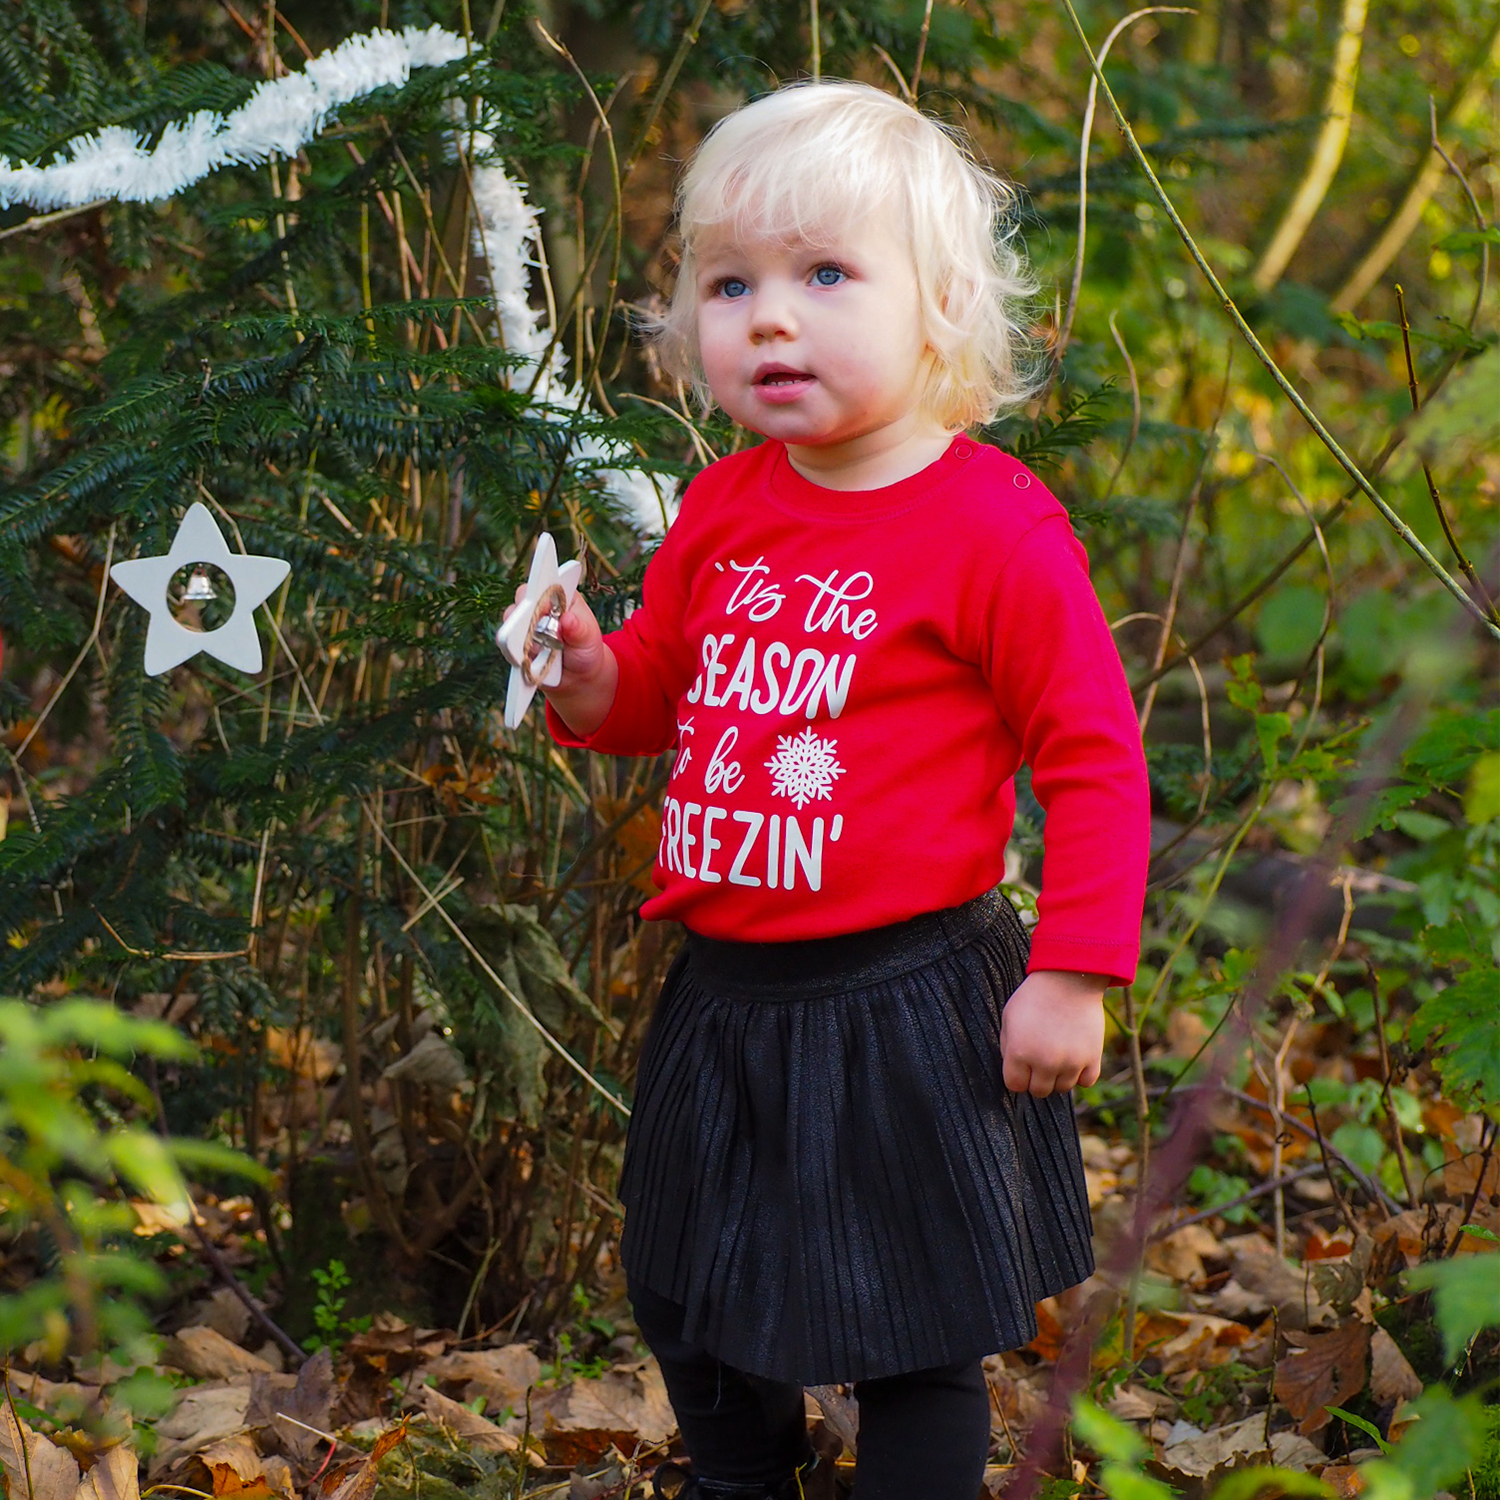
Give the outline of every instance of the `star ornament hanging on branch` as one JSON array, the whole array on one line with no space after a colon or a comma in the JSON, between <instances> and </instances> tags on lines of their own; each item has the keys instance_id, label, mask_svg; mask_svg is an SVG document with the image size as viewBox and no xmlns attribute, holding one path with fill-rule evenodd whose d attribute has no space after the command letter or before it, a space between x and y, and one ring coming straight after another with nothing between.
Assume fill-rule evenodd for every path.
<instances>
[{"instance_id":1,"label":"star ornament hanging on branch","mask_svg":"<svg viewBox=\"0 0 1500 1500\"><path fill-rule=\"evenodd\" d=\"M113 565L110 575L121 589L150 613L144 656L144 671L157 676L203 652L244 673L259 673L264 659L253 619L254 611L289 575L291 566L285 559L231 552L209 509L199 501L188 508L166 556L143 557ZM234 590L233 613L215 629L197 630L184 625L175 617L168 589L175 572L194 564L215 567L230 579ZM200 582L196 573L184 597L210 599L214 596L205 571L202 581L208 592L193 592Z\"/></svg>"}]
</instances>

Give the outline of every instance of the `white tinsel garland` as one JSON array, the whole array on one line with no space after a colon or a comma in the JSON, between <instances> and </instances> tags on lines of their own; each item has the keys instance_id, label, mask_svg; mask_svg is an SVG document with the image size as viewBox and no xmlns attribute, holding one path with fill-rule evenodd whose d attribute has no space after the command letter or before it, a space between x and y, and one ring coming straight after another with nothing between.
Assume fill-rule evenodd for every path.
<instances>
[{"instance_id":1,"label":"white tinsel garland","mask_svg":"<svg viewBox=\"0 0 1500 1500\"><path fill-rule=\"evenodd\" d=\"M78 207L101 200L152 202L171 198L222 166L260 164L276 154L292 156L322 131L334 111L382 87L405 84L414 68L445 64L468 54L464 38L435 25L427 29L381 30L350 38L306 64L303 72L260 83L247 102L226 116L207 110L167 126L154 148L126 127L108 127L72 141L65 155L45 166L0 158L0 208L24 201L42 210ZM506 349L533 360L548 359L535 388L538 399L562 413L585 409L586 393L567 381L565 356L530 305L529 286L539 233L536 215L521 189L500 166L476 165L472 177L480 249L489 268L491 292ZM667 518L655 483L637 468L601 468L601 482L643 531L658 532ZM628 450L584 436L574 444L574 455L595 464L628 458ZM483 132L471 136L475 156L491 155L495 142ZM536 373L521 371L528 384Z\"/></svg>"}]
</instances>

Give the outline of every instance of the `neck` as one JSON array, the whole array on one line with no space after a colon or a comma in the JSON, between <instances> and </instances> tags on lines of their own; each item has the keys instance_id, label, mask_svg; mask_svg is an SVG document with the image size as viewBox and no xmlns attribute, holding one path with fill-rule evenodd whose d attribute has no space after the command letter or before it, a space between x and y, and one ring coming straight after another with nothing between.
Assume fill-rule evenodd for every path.
<instances>
[{"instance_id":1,"label":"neck","mask_svg":"<svg viewBox=\"0 0 1500 1500\"><path fill-rule=\"evenodd\" d=\"M788 457L794 469L809 481L830 489L855 491L882 488L915 475L942 456L954 436L929 419L915 415L853 438L817 445L787 444Z\"/></svg>"}]
</instances>

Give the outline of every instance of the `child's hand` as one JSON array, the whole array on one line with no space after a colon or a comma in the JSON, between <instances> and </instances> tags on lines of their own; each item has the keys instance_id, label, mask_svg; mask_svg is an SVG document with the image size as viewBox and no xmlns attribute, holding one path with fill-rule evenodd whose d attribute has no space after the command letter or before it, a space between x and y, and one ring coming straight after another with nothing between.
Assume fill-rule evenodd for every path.
<instances>
[{"instance_id":1,"label":"child's hand","mask_svg":"<svg viewBox=\"0 0 1500 1500\"><path fill-rule=\"evenodd\" d=\"M1029 974L1007 1001L1002 1012L1001 1042L1004 1084L1013 1092L1028 1092L1038 1098L1096 1082L1100 1074L1105 1025L1102 997L1107 984L1105 976L1064 971L1039 971Z\"/></svg>"},{"instance_id":2,"label":"child's hand","mask_svg":"<svg viewBox=\"0 0 1500 1500\"><path fill-rule=\"evenodd\" d=\"M593 733L604 721L612 707L618 683L618 666L611 648L603 641L602 630L582 594L577 594L558 625L564 646L562 680L557 687L542 687L549 702L573 732L583 738ZM517 605L509 606L504 617L509 620ZM516 598L519 603L525 588L517 587Z\"/></svg>"}]
</instances>

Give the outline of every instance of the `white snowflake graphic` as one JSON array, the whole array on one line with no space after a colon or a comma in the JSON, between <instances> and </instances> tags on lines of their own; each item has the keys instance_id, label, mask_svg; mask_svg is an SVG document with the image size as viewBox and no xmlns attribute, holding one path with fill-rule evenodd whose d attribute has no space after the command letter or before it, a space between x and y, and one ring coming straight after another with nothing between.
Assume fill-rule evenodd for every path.
<instances>
[{"instance_id":1,"label":"white snowflake graphic","mask_svg":"<svg viewBox=\"0 0 1500 1500\"><path fill-rule=\"evenodd\" d=\"M831 798L832 781L845 772L834 756L836 741L819 737L808 727L799 735L778 736L778 751L765 765L773 777L773 794L789 797L799 810L809 801Z\"/></svg>"}]
</instances>

